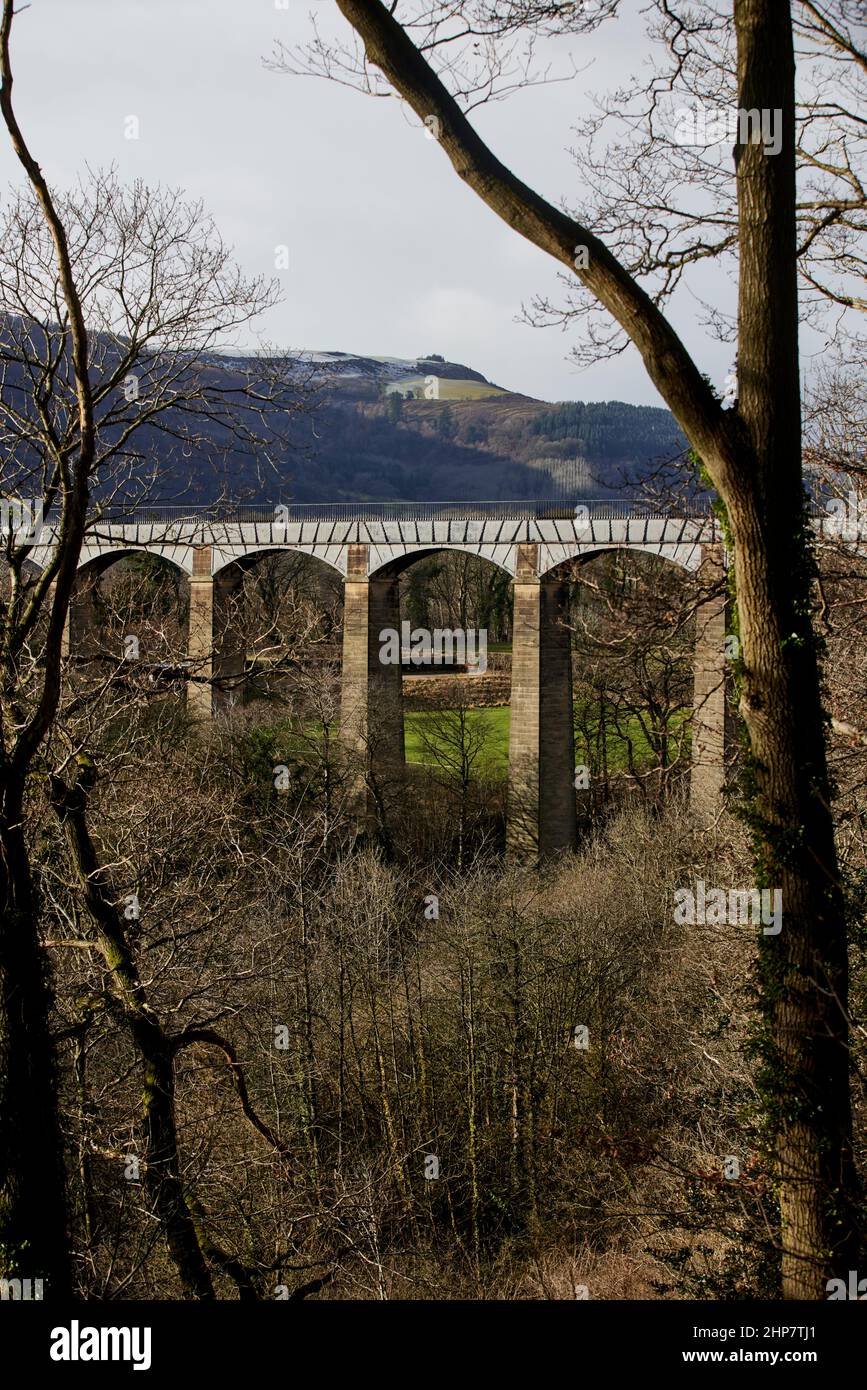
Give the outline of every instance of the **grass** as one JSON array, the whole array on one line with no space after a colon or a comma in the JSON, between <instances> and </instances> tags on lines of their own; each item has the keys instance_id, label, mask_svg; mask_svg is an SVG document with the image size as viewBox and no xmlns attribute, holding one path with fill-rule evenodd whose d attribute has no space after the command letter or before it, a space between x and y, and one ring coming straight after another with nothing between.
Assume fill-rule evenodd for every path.
<instances>
[{"instance_id":1,"label":"grass","mask_svg":"<svg viewBox=\"0 0 867 1390\"><path fill-rule=\"evenodd\" d=\"M509 706L475 708L468 711L468 720L472 730L481 734L484 742L474 768L474 777L482 773L495 779L507 776L511 710ZM249 756L256 754L269 766L287 757L304 756L304 750L321 736L322 726L313 721L307 727L305 735L288 723L255 730L246 735ZM634 759L638 766L646 765L654 759L637 715L626 723L623 737L609 729L606 746L607 764L610 774L626 770L629 764L627 739L632 742ZM406 709L404 713L405 753L407 763L437 767L437 759L432 749L425 744L423 733L437 717L435 711ZM581 722L589 736L591 747L588 755L583 737L577 742L575 759L577 765L586 757L592 775L600 772L595 744L596 722L590 712ZM335 724L330 731L335 739L339 734ZM576 713L581 711L581 701L576 703ZM675 727L682 720L674 720Z\"/></svg>"},{"instance_id":2,"label":"grass","mask_svg":"<svg viewBox=\"0 0 867 1390\"><path fill-rule=\"evenodd\" d=\"M484 732L485 744L477 766L493 776L506 776L508 764L508 751L511 709L506 707L472 709L468 715L471 727ZM654 757L636 715L626 723L624 737L609 730L606 747L608 770L614 772L626 770L629 764L627 739L632 742L634 759L638 765L647 764ZM406 711L404 717L406 761L436 766L436 759L431 749L425 746L421 730L435 717L432 711ZM591 749L589 761L591 773L601 771L594 765L595 746ZM593 741L596 726L591 718L585 721ZM583 754L583 739L576 748L576 763Z\"/></svg>"},{"instance_id":3,"label":"grass","mask_svg":"<svg viewBox=\"0 0 867 1390\"><path fill-rule=\"evenodd\" d=\"M480 731L485 741L476 766L491 775L505 775L507 768L510 719L510 709L506 707L478 708L468 712L468 722L473 732ZM431 711L404 711L405 753L407 762L436 765L436 760L431 750L423 742L422 731L436 715Z\"/></svg>"},{"instance_id":4,"label":"grass","mask_svg":"<svg viewBox=\"0 0 867 1390\"><path fill-rule=\"evenodd\" d=\"M502 389L483 383L471 380L439 378L438 399L452 400L469 399L482 399L507 394Z\"/></svg>"},{"instance_id":5,"label":"grass","mask_svg":"<svg viewBox=\"0 0 867 1390\"><path fill-rule=\"evenodd\" d=\"M438 377L438 394L432 400L461 400L465 399L476 400L509 394L502 389L489 384L468 379L457 379ZM409 377L395 383L396 387L403 390L424 390L424 377Z\"/></svg>"}]
</instances>

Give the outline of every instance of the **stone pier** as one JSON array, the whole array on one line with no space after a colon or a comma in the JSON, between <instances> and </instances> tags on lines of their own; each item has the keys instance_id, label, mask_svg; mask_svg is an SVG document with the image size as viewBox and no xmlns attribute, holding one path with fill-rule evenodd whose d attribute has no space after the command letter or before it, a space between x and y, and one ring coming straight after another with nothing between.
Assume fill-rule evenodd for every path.
<instances>
[{"instance_id":1,"label":"stone pier","mask_svg":"<svg viewBox=\"0 0 867 1390\"><path fill-rule=\"evenodd\" d=\"M77 575L64 628L62 656L81 663L94 660L104 648L101 638L96 599L99 572L98 567L92 566ZM118 660L121 652L111 653Z\"/></svg>"},{"instance_id":2,"label":"stone pier","mask_svg":"<svg viewBox=\"0 0 867 1390\"><path fill-rule=\"evenodd\" d=\"M344 612L341 704L341 742L348 765L350 805L363 820L367 817L371 794L384 793L402 769L405 760L401 665L380 661L381 633L385 628L400 632L399 583L396 572L368 576L368 545L356 544L347 548Z\"/></svg>"},{"instance_id":3,"label":"stone pier","mask_svg":"<svg viewBox=\"0 0 867 1390\"><path fill-rule=\"evenodd\" d=\"M530 544L518 546L514 591L511 712L509 754L507 850L517 858L538 859L574 847L577 835L574 778L574 753L571 640L568 624L568 584L538 576L538 546Z\"/></svg>"},{"instance_id":4,"label":"stone pier","mask_svg":"<svg viewBox=\"0 0 867 1390\"><path fill-rule=\"evenodd\" d=\"M228 565L215 576L212 572L212 546L194 546L190 585L188 645L189 679L187 685L188 710L193 717L205 719L232 704L245 667L245 638L232 620L244 577L236 564Z\"/></svg>"}]
</instances>

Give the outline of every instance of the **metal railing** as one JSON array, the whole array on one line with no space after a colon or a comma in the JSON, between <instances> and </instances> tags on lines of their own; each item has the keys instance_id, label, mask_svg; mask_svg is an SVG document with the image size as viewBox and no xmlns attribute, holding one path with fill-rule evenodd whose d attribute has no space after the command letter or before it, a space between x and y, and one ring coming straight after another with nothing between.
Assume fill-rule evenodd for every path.
<instances>
[{"instance_id":1,"label":"metal railing","mask_svg":"<svg viewBox=\"0 0 867 1390\"><path fill-rule=\"evenodd\" d=\"M460 501L386 503L295 503L267 505L227 504L184 506L176 504L122 507L118 506L94 510L91 523L117 525L146 525L230 523L235 524L275 524L323 521L479 520L502 519L536 520L589 518L603 520L654 519L705 519L711 516L710 498L675 499L669 504L619 498L581 498L574 503L546 500Z\"/></svg>"}]
</instances>

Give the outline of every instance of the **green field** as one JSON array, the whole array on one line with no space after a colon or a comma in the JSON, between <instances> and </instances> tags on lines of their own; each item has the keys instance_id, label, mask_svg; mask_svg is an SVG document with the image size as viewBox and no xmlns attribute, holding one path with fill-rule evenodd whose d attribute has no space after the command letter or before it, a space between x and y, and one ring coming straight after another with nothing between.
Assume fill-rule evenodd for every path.
<instances>
[{"instance_id":1,"label":"green field","mask_svg":"<svg viewBox=\"0 0 867 1390\"><path fill-rule=\"evenodd\" d=\"M510 709L506 707L494 707L468 711L468 722L473 730L481 732L485 741L477 766L491 775L505 775L507 767L510 718ZM422 739L421 729L435 717L432 711L406 711L404 717L406 762L436 765L436 759Z\"/></svg>"},{"instance_id":2,"label":"green field","mask_svg":"<svg viewBox=\"0 0 867 1390\"><path fill-rule=\"evenodd\" d=\"M493 776L505 776L508 764L508 749L511 709L507 706L472 710L468 715L470 726L484 733L485 743L476 768ZM436 765L437 761L432 751L423 741L422 730L436 716L430 711L406 711L404 717L406 761L410 763ZM628 767L628 752L626 740L612 731L607 738L607 762L609 772L623 771ZM626 735L632 742L636 763L645 763L653 757L638 720L634 716L626 726ZM593 765L591 752L591 772L598 771ZM576 760L580 753L580 744L576 754Z\"/></svg>"},{"instance_id":3,"label":"green field","mask_svg":"<svg viewBox=\"0 0 867 1390\"><path fill-rule=\"evenodd\" d=\"M477 399L489 398L506 394L503 390L487 383L458 379L438 378L438 399L444 400Z\"/></svg>"},{"instance_id":4,"label":"green field","mask_svg":"<svg viewBox=\"0 0 867 1390\"><path fill-rule=\"evenodd\" d=\"M305 759L322 736L322 726L315 721L307 722L303 730L288 721L270 726L259 726L246 732L240 737L245 761L268 768L284 760ZM511 710L509 706L473 709L466 712L472 735L480 734L484 743L473 765L471 777L505 778L508 768L508 752ZM419 766L439 767L443 771L454 765L455 750L439 759L423 735L426 728L430 739L434 722L444 713L425 710L404 710L405 755L407 763ZM628 769L628 752L626 738L611 730L607 736L606 757L608 773L617 773ZM639 766L653 762L653 755L641 728L638 718L633 716L626 727L626 734L632 743L634 759ZM583 736L577 743L575 757L576 765L584 759L589 763L591 774L596 775L602 771L596 751L594 719L585 717L582 722L589 732L591 747L588 757ZM333 741L340 736L336 722L329 730ZM581 713L581 702L576 702L576 712Z\"/></svg>"},{"instance_id":5,"label":"green field","mask_svg":"<svg viewBox=\"0 0 867 1390\"><path fill-rule=\"evenodd\" d=\"M502 389L485 382L480 382L469 379L457 379L438 377L437 395L433 400L443 400L482 399L509 394ZM423 391L425 387L425 377L408 377L394 384L403 391Z\"/></svg>"}]
</instances>

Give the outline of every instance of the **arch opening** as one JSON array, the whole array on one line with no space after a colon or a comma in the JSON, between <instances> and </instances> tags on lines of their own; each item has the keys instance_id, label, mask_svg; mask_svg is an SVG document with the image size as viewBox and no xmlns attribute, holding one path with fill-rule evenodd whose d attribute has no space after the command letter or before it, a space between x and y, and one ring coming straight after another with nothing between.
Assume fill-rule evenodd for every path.
<instances>
[{"instance_id":1,"label":"arch opening","mask_svg":"<svg viewBox=\"0 0 867 1390\"><path fill-rule=\"evenodd\" d=\"M695 694L696 612L701 594L693 571L676 557L643 547L606 546L560 561L545 572L543 581L565 585L573 668L576 787L579 791L579 813L594 818L618 800L620 784L656 804L665 801L691 774L692 722Z\"/></svg>"},{"instance_id":2,"label":"arch opening","mask_svg":"<svg viewBox=\"0 0 867 1390\"><path fill-rule=\"evenodd\" d=\"M500 569L511 577L512 572L507 561L507 554L514 551L514 546L505 544L497 547L485 547L501 552L500 557L483 553L485 548L478 545L440 544L431 543L405 550L382 561L370 571L369 578L391 578L399 576L407 569L420 562L440 554L465 554ZM397 548L388 546L370 547L379 551Z\"/></svg>"},{"instance_id":3,"label":"arch opening","mask_svg":"<svg viewBox=\"0 0 867 1390\"><path fill-rule=\"evenodd\" d=\"M85 560L77 570L67 624L65 646L77 679L103 679L115 670L130 681L139 681L166 689L182 684L186 657L190 591L189 575L176 560L159 551L132 548L108 551Z\"/></svg>"},{"instance_id":4,"label":"arch opening","mask_svg":"<svg viewBox=\"0 0 867 1390\"><path fill-rule=\"evenodd\" d=\"M340 660L343 616L343 576L337 567L323 558L300 549L281 546L249 551L219 566L213 575L215 644L219 645L224 703L243 706L265 704L294 706L317 676L324 681Z\"/></svg>"}]
</instances>

